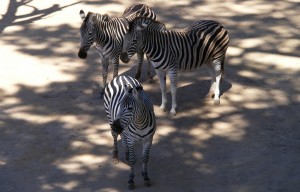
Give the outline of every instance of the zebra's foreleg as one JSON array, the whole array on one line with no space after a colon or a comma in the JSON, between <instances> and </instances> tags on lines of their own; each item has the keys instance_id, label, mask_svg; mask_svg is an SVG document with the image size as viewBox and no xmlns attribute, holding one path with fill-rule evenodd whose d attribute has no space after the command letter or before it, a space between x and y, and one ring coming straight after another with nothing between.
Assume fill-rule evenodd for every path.
<instances>
[{"instance_id":1,"label":"zebra's foreleg","mask_svg":"<svg viewBox=\"0 0 300 192\"><path fill-rule=\"evenodd\" d=\"M122 132L121 137L122 142L125 152L125 159L128 163L129 159L129 150L127 141L126 134L123 133L125 132Z\"/></svg>"},{"instance_id":2,"label":"zebra's foreleg","mask_svg":"<svg viewBox=\"0 0 300 192\"><path fill-rule=\"evenodd\" d=\"M111 133L113 137L113 145L114 143L113 152L113 162L116 164L119 162L118 153L117 141L118 135L115 131L114 132L112 128L111 130ZM112 127L112 125L110 126Z\"/></svg>"},{"instance_id":3,"label":"zebra's foreleg","mask_svg":"<svg viewBox=\"0 0 300 192\"><path fill-rule=\"evenodd\" d=\"M129 176L128 187L129 190L134 189L134 167L136 162L136 158L134 152L134 143L129 142L127 141L129 149L129 163L131 170L131 172Z\"/></svg>"},{"instance_id":4,"label":"zebra's foreleg","mask_svg":"<svg viewBox=\"0 0 300 192\"><path fill-rule=\"evenodd\" d=\"M149 187L151 185L149 177L148 178L147 166L149 158L149 154L152 143L152 139L148 141L142 141L143 143L142 142L143 147L142 156L142 174L144 178L144 185Z\"/></svg>"},{"instance_id":5,"label":"zebra's foreleg","mask_svg":"<svg viewBox=\"0 0 300 192\"><path fill-rule=\"evenodd\" d=\"M165 71L157 70L156 69L156 74L157 74L160 81L160 87L162 95L162 103L160 107L163 111L166 111L167 98L166 87L166 73Z\"/></svg>"},{"instance_id":6,"label":"zebra's foreleg","mask_svg":"<svg viewBox=\"0 0 300 192\"><path fill-rule=\"evenodd\" d=\"M169 70L168 73L170 80L171 91L172 99L172 107L170 111L170 112L172 115L176 115L177 102L176 98L177 92L177 71L175 70Z\"/></svg>"},{"instance_id":7,"label":"zebra's foreleg","mask_svg":"<svg viewBox=\"0 0 300 192\"><path fill-rule=\"evenodd\" d=\"M102 97L104 93L104 89L106 85L107 81L108 70L109 60L108 58L102 58L101 61L103 70L102 72L102 76L103 84L101 88L103 89L100 91L101 98Z\"/></svg>"},{"instance_id":8,"label":"zebra's foreleg","mask_svg":"<svg viewBox=\"0 0 300 192\"><path fill-rule=\"evenodd\" d=\"M144 57L144 54L142 53L137 53L138 62L137 67L136 74L135 75L135 79L139 79L141 75L141 71Z\"/></svg>"},{"instance_id":9,"label":"zebra's foreleg","mask_svg":"<svg viewBox=\"0 0 300 192\"><path fill-rule=\"evenodd\" d=\"M117 77L118 75L119 61L119 57L114 58L112 59L113 67L113 78Z\"/></svg>"},{"instance_id":10,"label":"zebra's foreleg","mask_svg":"<svg viewBox=\"0 0 300 192\"><path fill-rule=\"evenodd\" d=\"M206 63L206 66L208 70L211 77L211 82L210 89L208 95L212 94L211 97L214 98L214 93L213 93L215 89L215 84L216 78L214 68L212 64L212 61L208 61L210 62Z\"/></svg>"}]
</instances>

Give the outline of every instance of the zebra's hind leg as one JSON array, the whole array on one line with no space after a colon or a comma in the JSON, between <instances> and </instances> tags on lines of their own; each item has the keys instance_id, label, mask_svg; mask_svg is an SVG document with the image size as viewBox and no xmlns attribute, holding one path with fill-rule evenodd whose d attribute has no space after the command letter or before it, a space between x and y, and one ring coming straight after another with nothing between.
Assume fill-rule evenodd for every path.
<instances>
[{"instance_id":1,"label":"zebra's hind leg","mask_svg":"<svg viewBox=\"0 0 300 192\"><path fill-rule=\"evenodd\" d=\"M177 101L176 99L177 95L177 71L175 70L170 70L169 72L168 70L168 74L170 79L171 92L172 98L172 107L170 111L171 114L175 116L176 115Z\"/></svg>"},{"instance_id":2,"label":"zebra's hind leg","mask_svg":"<svg viewBox=\"0 0 300 192\"><path fill-rule=\"evenodd\" d=\"M211 77L211 82L210 89L208 95L211 95L211 98L214 98L214 95L213 91L214 93L216 83L214 82L216 82L216 78L214 69L212 61L208 61L210 62L206 63L206 66L208 70Z\"/></svg>"},{"instance_id":3,"label":"zebra's hind leg","mask_svg":"<svg viewBox=\"0 0 300 192\"><path fill-rule=\"evenodd\" d=\"M224 57L221 58L213 60L213 64L215 76L215 85L214 94L213 101L214 99L214 104L218 105L220 102L220 84L222 77L222 65L224 65Z\"/></svg>"},{"instance_id":4,"label":"zebra's hind leg","mask_svg":"<svg viewBox=\"0 0 300 192\"><path fill-rule=\"evenodd\" d=\"M148 176L147 167L148 162L149 158L149 154L152 143L152 139L148 141L142 141L143 143L142 142L143 147L142 156L142 174L144 178L144 185L148 187L151 186L150 180Z\"/></svg>"},{"instance_id":5,"label":"zebra's hind leg","mask_svg":"<svg viewBox=\"0 0 300 192\"><path fill-rule=\"evenodd\" d=\"M129 165L130 163L131 172L129 176L128 187L128 189L132 190L133 188L134 190L134 167L136 162L136 158L134 152L134 143L129 142L127 141L129 149Z\"/></svg>"},{"instance_id":6,"label":"zebra's hind leg","mask_svg":"<svg viewBox=\"0 0 300 192\"><path fill-rule=\"evenodd\" d=\"M119 163L118 153L117 140L118 134L114 131L112 130L114 129L111 129L111 133L113 137L114 146L113 151L113 163L115 164Z\"/></svg>"}]
</instances>

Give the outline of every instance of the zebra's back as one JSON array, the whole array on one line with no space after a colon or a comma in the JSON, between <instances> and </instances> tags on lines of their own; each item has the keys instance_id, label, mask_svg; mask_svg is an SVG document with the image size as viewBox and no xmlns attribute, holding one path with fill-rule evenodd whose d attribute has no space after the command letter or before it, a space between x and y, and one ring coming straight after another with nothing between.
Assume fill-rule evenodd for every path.
<instances>
[{"instance_id":1,"label":"zebra's back","mask_svg":"<svg viewBox=\"0 0 300 192\"><path fill-rule=\"evenodd\" d=\"M152 9L146 5L144 4L137 4L130 7L125 10L122 16L124 17L130 22L136 18L137 17L145 17L154 20L156 20L156 15Z\"/></svg>"},{"instance_id":2,"label":"zebra's back","mask_svg":"<svg viewBox=\"0 0 300 192\"><path fill-rule=\"evenodd\" d=\"M228 47L229 40L229 36L225 28L216 21L206 20L201 20L196 22L192 25L186 28L175 34L176 38L182 38L177 42L185 42L183 43L178 43L181 47L177 50L178 60L178 69L183 71L192 70L204 64L209 61L217 59L224 55Z\"/></svg>"}]
</instances>

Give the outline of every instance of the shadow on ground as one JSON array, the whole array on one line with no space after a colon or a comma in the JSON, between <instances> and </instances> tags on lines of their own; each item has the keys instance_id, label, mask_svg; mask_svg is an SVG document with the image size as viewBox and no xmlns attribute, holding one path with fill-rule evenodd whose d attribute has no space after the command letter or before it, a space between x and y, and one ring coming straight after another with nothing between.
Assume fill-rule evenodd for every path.
<instances>
[{"instance_id":1,"label":"shadow on ground","mask_svg":"<svg viewBox=\"0 0 300 192\"><path fill-rule=\"evenodd\" d=\"M232 39L226 65L226 74L222 89L221 106L215 106L205 97L209 89L209 77L205 69L180 75L178 92L179 114L173 117L159 111L160 93L157 77L152 84L145 83L145 73L142 82L152 98L157 115L158 129L152 149L149 166L149 172L154 186L145 189L142 185L141 168L137 165L136 176L137 190L154 191L296 191L300 188L299 181L300 175L299 162L300 134L299 130L300 122L298 114L299 108L299 66L300 36L295 16L299 4L288 1L239 1L224 3L205 1L200 2L187 0L182 4L175 4L149 2L161 20L168 24L170 28L180 28L192 23L193 18L208 18L218 20L228 28ZM19 83L17 93L9 94L1 88L0 135L0 191L123 191L126 185L129 168L122 163L115 165L111 163L111 155L112 143L102 102L93 93L101 71L97 54L92 50L84 66L78 67L69 66L61 72L75 76L73 81L53 82L42 88ZM79 38L78 29L66 24L55 27L43 28L36 27L32 22L74 4L63 6L56 5L42 10L35 8L33 12L27 15L23 15L24 21L14 22L18 17L15 13L18 7L26 5L32 1L11 1L7 12L2 18L0 27L1 41L8 45L14 45L19 53L43 60L52 56L54 65L61 66L60 60L72 63L80 62L76 55ZM135 66L120 64L121 74L134 75ZM86 1L81 4L99 6L106 5L105 1ZM19 25L20 29L12 33L5 33L5 27ZM248 6L247 13L240 10ZM121 3L117 0L108 4Z\"/></svg>"}]
</instances>

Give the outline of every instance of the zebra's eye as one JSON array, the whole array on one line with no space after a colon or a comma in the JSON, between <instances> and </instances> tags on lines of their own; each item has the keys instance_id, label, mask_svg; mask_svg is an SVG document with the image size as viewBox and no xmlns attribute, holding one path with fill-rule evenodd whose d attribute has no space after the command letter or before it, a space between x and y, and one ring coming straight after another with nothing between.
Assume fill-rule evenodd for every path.
<instances>
[{"instance_id":1,"label":"zebra's eye","mask_svg":"<svg viewBox=\"0 0 300 192\"><path fill-rule=\"evenodd\" d=\"M129 107L126 109L131 110L134 108L132 106L127 106Z\"/></svg>"}]
</instances>

